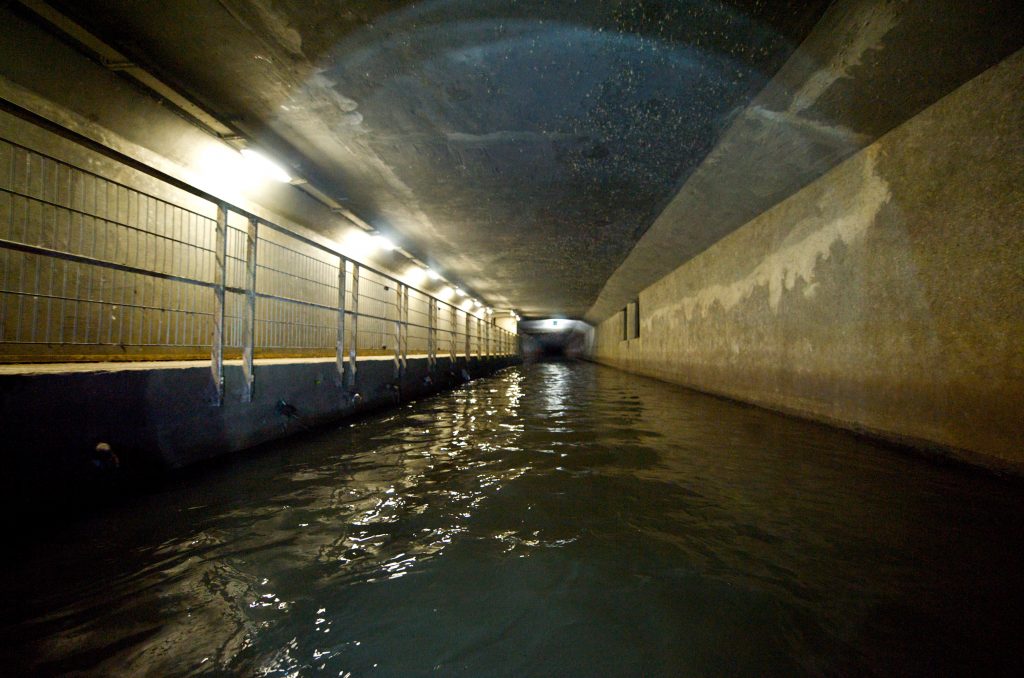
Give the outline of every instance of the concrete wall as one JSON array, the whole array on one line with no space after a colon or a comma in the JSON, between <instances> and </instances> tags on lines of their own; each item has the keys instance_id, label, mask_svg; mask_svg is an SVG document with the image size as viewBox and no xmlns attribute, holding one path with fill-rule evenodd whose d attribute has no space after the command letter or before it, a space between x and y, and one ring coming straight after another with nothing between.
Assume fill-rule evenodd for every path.
<instances>
[{"instance_id":1,"label":"concrete wall","mask_svg":"<svg viewBox=\"0 0 1024 678\"><path fill-rule=\"evenodd\" d=\"M264 298L257 303L256 348L258 357L331 355L335 349L338 259L332 251L371 265L426 292L440 294L447 282L428 280L401 255L367 247L368 236L295 187L259 180L240 171L241 157L223 143L194 126L111 71L96 64L36 26L0 7L0 21L11 28L0 36L0 108L4 99L171 176L228 199L328 248L325 252L267 228L259 229L257 292L319 304L320 308ZM0 240L209 283L214 282L215 205L7 110L0 110ZM209 355L213 329L214 292L182 281L106 268L0 247L0 362L142 359L193 359ZM360 355L392 351L395 284L363 267L360 306L361 318L358 340ZM227 285L244 287L245 219L231 212L228 237ZM227 293L226 344L228 355L240 354L243 295ZM416 324L427 325L427 296L413 292L410 299L410 317ZM408 338L410 352L427 351L427 330L415 327ZM445 309L437 317L443 343L446 339L451 315ZM455 330L464 331L464 316L460 311ZM348 309L353 309L350 279Z\"/></svg>"},{"instance_id":2,"label":"concrete wall","mask_svg":"<svg viewBox=\"0 0 1024 678\"><path fill-rule=\"evenodd\" d=\"M0 250L0 363L111 359L192 359L209 355L213 331L215 291L182 280L213 284L216 278L216 205L0 110L0 241L13 243ZM309 245L265 226L258 235L256 292L263 295L256 304L255 346L258 356L333 355L336 345L339 259L335 254ZM362 356L392 350L396 284L379 274L362 267L360 277L358 350ZM237 288L245 287L246 220L234 211L228 217L226 285ZM229 354L241 353L243 294L226 294L226 346ZM428 296L413 290L409 300L409 315L414 324L428 325ZM153 273L114 270L81 261L17 250L17 244ZM426 354L429 333L422 327L411 330L407 350ZM436 318L441 337L447 338L452 316L445 307ZM349 266L347 308L354 311L352 270ZM460 311L454 329L464 331L464 313ZM270 296L307 302L302 306ZM492 350L499 334L493 333Z\"/></svg>"},{"instance_id":3,"label":"concrete wall","mask_svg":"<svg viewBox=\"0 0 1024 678\"><path fill-rule=\"evenodd\" d=\"M1020 0L985 0L977 4L960 0L834 0L799 48L758 95L718 138L717 144L660 213L607 282L584 319L596 324L637 297L637 291L650 285L785 198L822 176L825 172L1024 46L1024 22L1019 21Z\"/></svg>"},{"instance_id":4,"label":"concrete wall","mask_svg":"<svg viewBox=\"0 0 1024 678\"><path fill-rule=\"evenodd\" d=\"M298 187L253 177L236 151L213 135L188 121L151 93L120 73L105 67L46 29L16 4L0 6L0 102L10 102L55 124L247 210L348 257L403 280L428 293L438 295L450 282L411 275L410 260L398 252L375 248L366 234L345 215L333 211ZM103 155L91 151L0 110L0 137L56 158L209 217L213 206L165 185ZM290 169L328 190L329 186L308 166ZM486 300L463 281L452 280L474 297ZM9 160L4 148L0 147L0 162ZM0 204L0 228L6 220ZM43 178L53 182L53 172Z\"/></svg>"},{"instance_id":5,"label":"concrete wall","mask_svg":"<svg viewBox=\"0 0 1024 678\"><path fill-rule=\"evenodd\" d=\"M225 403L216 407L208 362L0 367L0 421L4 422L4 468L0 500L17 513L64 505L65 496L130 485L139 480L305 430L321 424L387 407L461 384L468 378L481 377L518 361L510 356L451 361L441 357L432 371L425 357L410 358L404 375L397 380L391 359L359 359L356 388L350 389L339 379L333 359L279 360L256 361L254 401L242 402L243 381L240 361L225 364ZM94 453L98 443L107 443L119 460L114 466Z\"/></svg>"},{"instance_id":6,"label":"concrete wall","mask_svg":"<svg viewBox=\"0 0 1024 678\"><path fill-rule=\"evenodd\" d=\"M622 314L617 312L598 326L595 358L602 363L760 405L945 450L988 466L1024 470L1024 135L1024 52L1017 52L639 293L640 338L623 341Z\"/></svg>"}]
</instances>

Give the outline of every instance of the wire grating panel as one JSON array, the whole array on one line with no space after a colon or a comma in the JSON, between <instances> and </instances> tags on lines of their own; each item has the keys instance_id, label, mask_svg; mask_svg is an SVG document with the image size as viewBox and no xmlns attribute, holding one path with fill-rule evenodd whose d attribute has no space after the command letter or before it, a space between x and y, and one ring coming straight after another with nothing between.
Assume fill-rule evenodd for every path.
<instances>
[{"instance_id":1,"label":"wire grating panel","mask_svg":"<svg viewBox=\"0 0 1024 678\"><path fill-rule=\"evenodd\" d=\"M339 345L339 274L343 260L336 252L224 204L225 229L218 229L218 204L178 186L155 184L150 176L145 191L0 138L0 361L191 357L210 356L220 313L218 294L223 296L223 347L238 355L247 345L246 326L252 326L253 350L262 355L335 355L339 347L350 352L354 333L358 354L466 354L467 330L471 355L497 352L501 330L492 325L488 343L477 318L438 300L433 311L431 297L371 268L347 263L344 270L346 320L359 329L345 332Z\"/></svg>"}]
</instances>

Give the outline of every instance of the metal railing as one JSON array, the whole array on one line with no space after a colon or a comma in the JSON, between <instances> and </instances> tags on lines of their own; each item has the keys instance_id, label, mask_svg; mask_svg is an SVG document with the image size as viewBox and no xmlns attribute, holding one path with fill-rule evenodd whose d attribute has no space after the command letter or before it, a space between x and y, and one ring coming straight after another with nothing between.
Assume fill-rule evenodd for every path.
<instances>
[{"instance_id":1,"label":"metal railing","mask_svg":"<svg viewBox=\"0 0 1024 678\"><path fill-rule=\"evenodd\" d=\"M412 287L398 279L347 258L325 246L151 169L113 165L142 189L0 137L0 362L133 359L192 359L209 355L218 401L223 400L223 363L226 358L241 358L245 380L244 400L252 397L255 357L335 356L339 374L349 386L355 386L358 356L389 355L399 377L410 355L424 354L433 368L440 353L454 359L515 354L518 337L493 323Z\"/></svg>"}]
</instances>

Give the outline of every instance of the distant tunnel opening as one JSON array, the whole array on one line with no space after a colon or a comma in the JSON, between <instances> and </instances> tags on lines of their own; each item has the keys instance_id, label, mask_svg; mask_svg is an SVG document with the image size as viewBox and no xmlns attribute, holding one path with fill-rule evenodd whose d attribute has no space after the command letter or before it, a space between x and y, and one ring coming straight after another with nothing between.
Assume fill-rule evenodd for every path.
<instances>
[{"instance_id":1,"label":"distant tunnel opening","mask_svg":"<svg viewBox=\"0 0 1024 678\"><path fill-rule=\"evenodd\" d=\"M593 328L583 321L552 318L550 319L523 321L519 327L523 358L528 361L561 360L571 360L583 358L589 353L593 339Z\"/></svg>"}]
</instances>

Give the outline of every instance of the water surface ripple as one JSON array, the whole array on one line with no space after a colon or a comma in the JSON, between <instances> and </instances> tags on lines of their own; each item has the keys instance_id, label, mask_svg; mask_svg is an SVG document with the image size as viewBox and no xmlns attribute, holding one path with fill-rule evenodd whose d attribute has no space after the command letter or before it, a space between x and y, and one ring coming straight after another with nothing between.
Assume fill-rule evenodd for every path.
<instances>
[{"instance_id":1,"label":"water surface ripple","mask_svg":"<svg viewBox=\"0 0 1024 678\"><path fill-rule=\"evenodd\" d=\"M848 434L583 363L549 363L518 368L382 415L282 443L55 529L7 558L2 587L7 604L0 635L8 674L149 675L427 675L504 676L934 675L1024 673L1016 642L1024 625L1024 494L1014 485L923 462Z\"/></svg>"}]
</instances>

